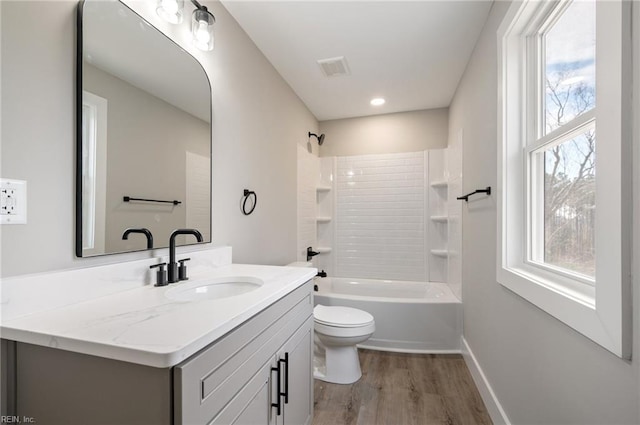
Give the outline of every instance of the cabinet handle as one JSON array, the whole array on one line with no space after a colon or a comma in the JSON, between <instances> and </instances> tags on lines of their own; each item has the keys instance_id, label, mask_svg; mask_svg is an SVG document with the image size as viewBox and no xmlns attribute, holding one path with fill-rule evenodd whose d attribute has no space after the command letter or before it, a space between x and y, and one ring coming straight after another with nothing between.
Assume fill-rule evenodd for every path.
<instances>
[{"instance_id":1,"label":"cabinet handle","mask_svg":"<svg viewBox=\"0 0 640 425\"><path fill-rule=\"evenodd\" d=\"M285 398L285 404L288 404L288 396L289 390L288 386L289 380L289 366L288 362L289 358L289 353L287 352L286 351L284 360L279 358L278 362L280 363L284 363L284 393L280 393L280 396L284 396Z\"/></svg>"},{"instance_id":2,"label":"cabinet handle","mask_svg":"<svg viewBox=\"0 0 640 425\"><path fill-rule=\"evenodd\" d=\"M279 361L277 367L271 367L271 372L276 372L277 378L277 382L276 384L277 388L276 392L277 396L277 402L275 403L271 403L271 408L276 407L277 416L281 416L281 404L280 400L281 392L280 368L280 364Z\"/></svg>"}]
</instances>

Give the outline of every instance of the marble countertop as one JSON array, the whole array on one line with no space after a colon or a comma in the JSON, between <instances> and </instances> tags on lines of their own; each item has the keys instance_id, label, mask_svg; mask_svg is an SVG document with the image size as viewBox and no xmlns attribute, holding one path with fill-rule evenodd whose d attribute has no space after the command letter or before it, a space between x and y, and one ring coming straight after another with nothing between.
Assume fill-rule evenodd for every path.
<instances>
[{"instance_id":1,"label":"marble countertop","mask_svg":"<svg viewBox=\"0 0 640 425\"><path fill-rule=\"evenodd\" d=\"M194 354L315 276L316 268L303 268L231 264L204 271L193 272L188 281L157 288L149 284L100 295L68 304L60 303L55 307L36 310L26 314L3 317L1 325L2 338L161 368L173 366ZM195 282L223 277L253 277L261 280L265 283L256 290L232 297L210 300L188 301L175 301L164 296L167 291L180 285L191 285Z\"/></svg>"}]
</instances>

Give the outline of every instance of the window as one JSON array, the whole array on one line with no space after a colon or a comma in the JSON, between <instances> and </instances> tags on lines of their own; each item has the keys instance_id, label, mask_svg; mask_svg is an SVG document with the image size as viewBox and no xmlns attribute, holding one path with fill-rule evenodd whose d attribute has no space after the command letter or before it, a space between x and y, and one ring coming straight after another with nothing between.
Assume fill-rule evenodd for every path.
<instances>
[{"instance_id":1,"label":"window","mask_svg":"<svg viewBox=\"0 0 640 425\"><path fill-rule=\"evenodd\" d=\"M629 163L631 120L627 113L630 108L630 3L621 1L525 1L511 6L498 32L499 56L499 141L498 282L621 357L630 357L630 194L631 168Z\"/></svg>"},{"instance_id":2,"label":"window","mask_svg":"<svg viewBox=\"0 0 640 425\"><path fill-rule=\"evenodd\" d=\"M530 249L528 259L534 264L566 273L587 283L593 284L595 275L595 201L596 161L595 116L596 102L595 93L596 81L595 66L596 60L595 1L570 2L554 9L536 32L529 39L528 62L525 69L534 95L529 98L541 100L528 105L532 110L527 125L529 136L527 143L527 159L531 184L528 195L532 213L528 236Z\"/></svg>"},{"instance_id":3,"label":"window","mask_svg":"<svg viewBox=\"0 0 640 425\"><path fill-rule=\"evenodd\" d=\"M82 107L83 109L81 130L82 136L83 167L82 172L82 215L83 219L82 228L83 249L84 253L97 254L104 253L105 239L106 187L107 127L107 120L108 100L87 91L83 91Z\"/></svg>"},{"instance_id":4,"label":"window","mask_svg":"<svg viewBox=\"0 0 640 425\"><path fill-rule=\"evenodd\" d=\"M95 223L96 173L96 158L98 109L96 105L83 101L82 126L83 155L82 166L83 167L82 174L83 178L82 187L82 204L83 217L87 217L83 222L83 249L94 249L95 243Z\"/></svg>"}]
</instances>

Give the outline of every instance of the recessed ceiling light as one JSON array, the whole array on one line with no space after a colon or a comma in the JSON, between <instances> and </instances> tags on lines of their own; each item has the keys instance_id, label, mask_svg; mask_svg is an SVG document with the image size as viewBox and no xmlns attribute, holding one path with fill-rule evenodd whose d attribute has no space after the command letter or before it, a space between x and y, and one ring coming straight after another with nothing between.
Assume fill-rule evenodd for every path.
<instances>
[{"instance_id":1,"label":"recessed ceiling light","mask_svg":"<svg viewBox=\"0 0 640 425\"><path fill-rule=\"evenodd\" d=\"M373 98L370 102L370 104L374 106L378 106L382 105L386 102L384 98Z\"/></svg>"}]
</instances>

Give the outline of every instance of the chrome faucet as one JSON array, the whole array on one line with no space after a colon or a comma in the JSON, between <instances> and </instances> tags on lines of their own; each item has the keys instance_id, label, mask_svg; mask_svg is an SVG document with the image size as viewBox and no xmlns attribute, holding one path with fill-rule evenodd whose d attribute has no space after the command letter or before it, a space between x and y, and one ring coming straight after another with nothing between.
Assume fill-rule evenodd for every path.
<instances>
[{"instance_id":1,"label":"chrome faucet","mask_svg":"<svg viewBox=\"0 0 640 425\"><path fill-rule=\"evenodd\" d=\"M186 273L183 274L183 278L181 280L178 271L178 265L176 262L175 251L176 245L175 238L179 235L191 235L195 236L198 242L203 242L203 238L201 233L195 229L177 229L171 233L169 243L169 255L170 255L168 267L168 283L174 283L186 279ZM181 260L182 267L184 267L183 261L187 260Z\"/></svg>"},{"instance_id":2,"label":"chrome faucet","mask_svg":"<svg viewBox=\"0 0 640 425\"><path fill-rule=\"evenodd\" d=\"M153 247L153 238L152 234L148 229L144 228L127 228L124 232L122 236L123 241L124 240L128 240L128 238L129 234L134 233L140 233L145 235L147 240L147 249L152 249Z\"/></svg>"}]
</instances>

